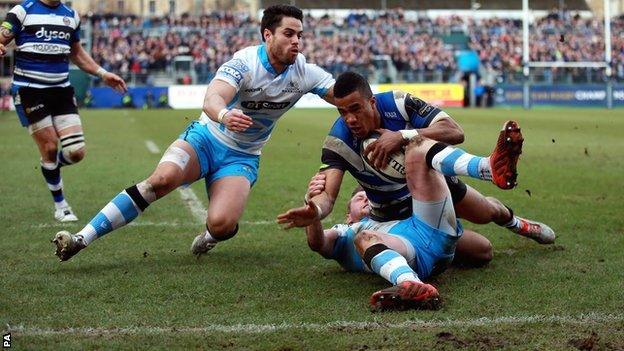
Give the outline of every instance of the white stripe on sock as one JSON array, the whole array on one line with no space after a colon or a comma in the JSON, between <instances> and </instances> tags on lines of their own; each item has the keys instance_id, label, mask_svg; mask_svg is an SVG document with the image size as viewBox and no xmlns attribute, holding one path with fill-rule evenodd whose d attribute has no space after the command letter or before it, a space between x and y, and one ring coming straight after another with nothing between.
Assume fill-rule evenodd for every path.
<instances>
[{"instance_id":1,"label":"white stripe on sock","mask_svg":"<svg viewBox=\"0 0 624 351\"><path fill-rule=\"evenodd\" d=\"M110 202L100 211L106 217L111 224L112 230L114 230L126 224L125 217L124 219L123 215L120 210L114 203Z\"/></svg>"},{"instance_id":2,"label":"white stripe on sock","mask_svg":"<svg viewBox=\"0 0 624 351\"><path fill-rule=\"evenodd\" d=\"M81 231L76 234L79 235L83 236L86 245L88 245L92 242L97 239L97 233L95 229L91 224L87 224Z\"/></svg>"},{"instance_id":3,"label":"white stripe on sock","mask_svg":"<svg viewBox=\"0 0 624 351\"><path fill-rule=\"evenodd\" d=\"M406 260L401 256L398 256L385 263L380 269L380 275L387 280L390 281L390 278L393 271L401 266L406 266L407 264Z\"/></svg>"},{"instance_id":4,"label":"white stripe on sock","mask_svg":"<svg viewBox=\"0 0 624 351\"><path fill-rule=\"evenodd\" d=\"M479 170L480 178L484 180L492 180L492 177L490 165L490 159L489 157L485 157L483 158L482 158L479 164Z\"/></svg>"},{"instance_id":5,"label":"white stripe on sock","mask_svg":"<svg viewBox=\"0 0 624 351\"><path fill-rule=\"evenodd\" d=\"M51 184L46 182L47 185L50 191L53 191L62 190L63 186L63 182L61 178L59 182L59 183L55 185Z\"/></svg>"},{"instance_id":6,"label":"white stripe on sock","mask_svg":"<svg viewBox=\"0 0 624 351\"><path fill-rule=\"evenodd\" d=\"M439 171L441 171L441 164L447 156L451 154L455 149L451 147L447 147L435 155L432 159L432 164L433 168Z\"/></svg>"},{"instance_id":7,"label":"white stripe on sock","mask_svg":"<svg viewBox=\"0 0 624 351\"><path fill-rule=\"evenodd\" d=\"M412 281L421 282L421 281L414 273L408 272L410 273L404 273L400 275L397 277L397 281L396 283L397 285L405 281Z\"/></svg>"},{"instance_id":8,"label":"white stripe on sock","mask_svg":"<svg viewBox=\"0 0 624 351\"><path fill-rule=\"evenodd\" d=\"M454 171L456 174L463 175L467 175L468 173L468 165L470 161L474 156L473 156L469 154L465 153L459 157L456 161L454 165Z\"/></svg>"}]
</instances>

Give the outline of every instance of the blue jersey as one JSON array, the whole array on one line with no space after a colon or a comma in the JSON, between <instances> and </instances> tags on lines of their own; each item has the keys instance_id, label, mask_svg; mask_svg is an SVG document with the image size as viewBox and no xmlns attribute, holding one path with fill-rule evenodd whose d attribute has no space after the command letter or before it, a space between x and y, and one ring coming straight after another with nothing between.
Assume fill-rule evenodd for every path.
<instances>
[{"instance_id":1,"label":"blue jersey","mask_svg":"<svg viewBox=\"0 0 624 351\"><path fill-rule=\"evenodd\" d=\"M324 142L322 153L322 170L332 168L348 171L364 189L371 205L371 217L376 220L383 221L393 219L402 219L411 216L411 196L405 180L395 181L380 178L363 160L361 154L361 143L351 132L343 118L339 117L334 124ZM381 128L393 131L424 128L429 126L439 114L441 110L411 95L398 91L375 94L376 106L381 118Z\"/></svg>"},{"instance_id":2,"label":"blue jersey","mask_svg":"<svg viewBox=\"0 0 624 351\"><path fill-rule=\"evenodd\" d=\"M14 75L13 84L17 86L25 86L37 88L58 87L64 87L69 86L69 56L72 44L79 41L80 20L76 11L61 3L56 6L49 6L38 0L26 0L11 9L2 25L14 34L16 46Z\"/></svg>"}]
</instances>

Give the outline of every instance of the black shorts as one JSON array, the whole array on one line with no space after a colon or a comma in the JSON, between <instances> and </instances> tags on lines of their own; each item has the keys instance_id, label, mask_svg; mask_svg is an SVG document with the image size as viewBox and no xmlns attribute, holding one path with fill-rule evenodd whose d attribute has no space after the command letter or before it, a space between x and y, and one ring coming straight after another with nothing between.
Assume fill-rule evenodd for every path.
<instances>
[{"instance_id":1,"label":"black shorts","mask_svg":"<svg viewBox=\"0 0 624 351\"><path fill-rule=\"evenodd\" d=\"M405 219L411 216L413 211L412 208L412 198L408 197L407 199L392 205L388 205L381 208L372 209L370 215L371 218L377 221L383 222L393 220L400 220ZM464 198L467 192L467 185L456 176L445 176L446 182L451 194L453 204L456 204Z\"/></svg>"},{"instance_id":2,"label":"black shorts","mask_svg":"<svg viewBox=\"0 0 624 351\"><path fill-rule=\"evenodd\" d=\"M456 204L462 200L465 196L467 192L467 187L465 183L455 176L445 176L446 182L452 196L453 204Z\"/></svg>"},{"instance_id":3,"label":"black shorts","mask_svg":"<svg viewBox=\"0 0 624 351\"><path fill-rule=\"evenodd\" d=\"M18 87L14 95L15 107L21 123L25 127L40 121L48 116L56 116L68 114L78 114L76 101L73 87L69 86L67 87L37 88L27 87Z\"/></svg>"}]
</instances>

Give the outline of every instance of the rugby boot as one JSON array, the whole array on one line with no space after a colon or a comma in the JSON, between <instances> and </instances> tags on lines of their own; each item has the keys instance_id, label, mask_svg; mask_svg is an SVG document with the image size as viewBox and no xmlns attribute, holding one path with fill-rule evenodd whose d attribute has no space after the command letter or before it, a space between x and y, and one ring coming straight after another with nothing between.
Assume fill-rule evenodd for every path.
<instances>
[{"instance_id":1,"label":"rugby boot","mask_svg":"<svg viewBox=\"0 0 624 351\"><path fill-rule=\"evenodd\" d=\"M372 294L370 299L371 309L374 311L418 309L438 310L441 302L439 294L436 288L432 285L414 281L404 281L398 285L378 291Z\"/></svg>"},{"instance_id":2,"label":"rugby boot","mask_svg":"<svg viewBox=\"0 0 624 351\"><path fill-rule=\"evenodd\" d=\"M205 254L216 246L217 242L212 242L207 239L204 232L196 236L192 243L191 248L191 253L198 258L202 255Z\"/></svg>"},{"instance_id":3,"label":"rugby boot","mask_svg":"<svg viewBox=\"0 0 624 351\"><path fill-rule=\"evenodd\" d=\"M491 170L492 182L502 189L513 189L517 184L517 172L516 168L519 157L522 152L523 136L517 122L513 121L506 121L499 135L496 146L489 158L490 166Z\"/></svg>"},{"instance_id":4,"label":"rugby boot","mask_svg":"<svg viewBox=\"0 0 624 351\"><path fill-rule=\"evenodd\" d=\"M519 227L515 228L508 228L518 234L532 239L541 244L551 244L555 242L556 236L554 231L550 227L543 223L533 221L519 217L517 217L519 223Z\"/></svg>"},{"instance_id":5,"label":"rugby boot","mask_svg":"<svg viewBox=\"0 0 624 351\"><path fill-rule=\"evenodd\" d=\"M77 216L73 213L72 208L68 206L63 208L59 208L55 210L54 216L57 221L64 222L71 222L78 221L78 220Z\"/></svg>"},{"instance_id":6,"label":"rugby boot","mask_svg":"<svg viewBox=\"0 0 624 351\"><path fill-rule=\"evenodd\" d=\"M73 256L86 247L86 243L81 235L74 235L67 231L59 231L51 241L56 247L55 255L59 257L60 261L67 261Z\"/></svg>"}]
</instances>

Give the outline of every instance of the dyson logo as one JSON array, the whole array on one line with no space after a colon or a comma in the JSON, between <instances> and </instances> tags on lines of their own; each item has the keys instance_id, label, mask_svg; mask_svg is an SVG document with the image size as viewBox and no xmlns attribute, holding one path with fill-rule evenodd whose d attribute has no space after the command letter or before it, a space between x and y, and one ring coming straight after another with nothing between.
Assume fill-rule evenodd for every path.
<instances>
[{"instance_id":1,"label":"dyson logo","mask_svg":"<svg viewBox=\"0 0 624 351\"><path fill-rule=\"evenodd\" d=\"M35 34L37 38L44 38L44 41L50 41L54 39L70 40L71 34L68 32L60 31L56 30L48 31L43 27L40 27L42 28L35 33Z\"/></svg>"}]
</instances>

